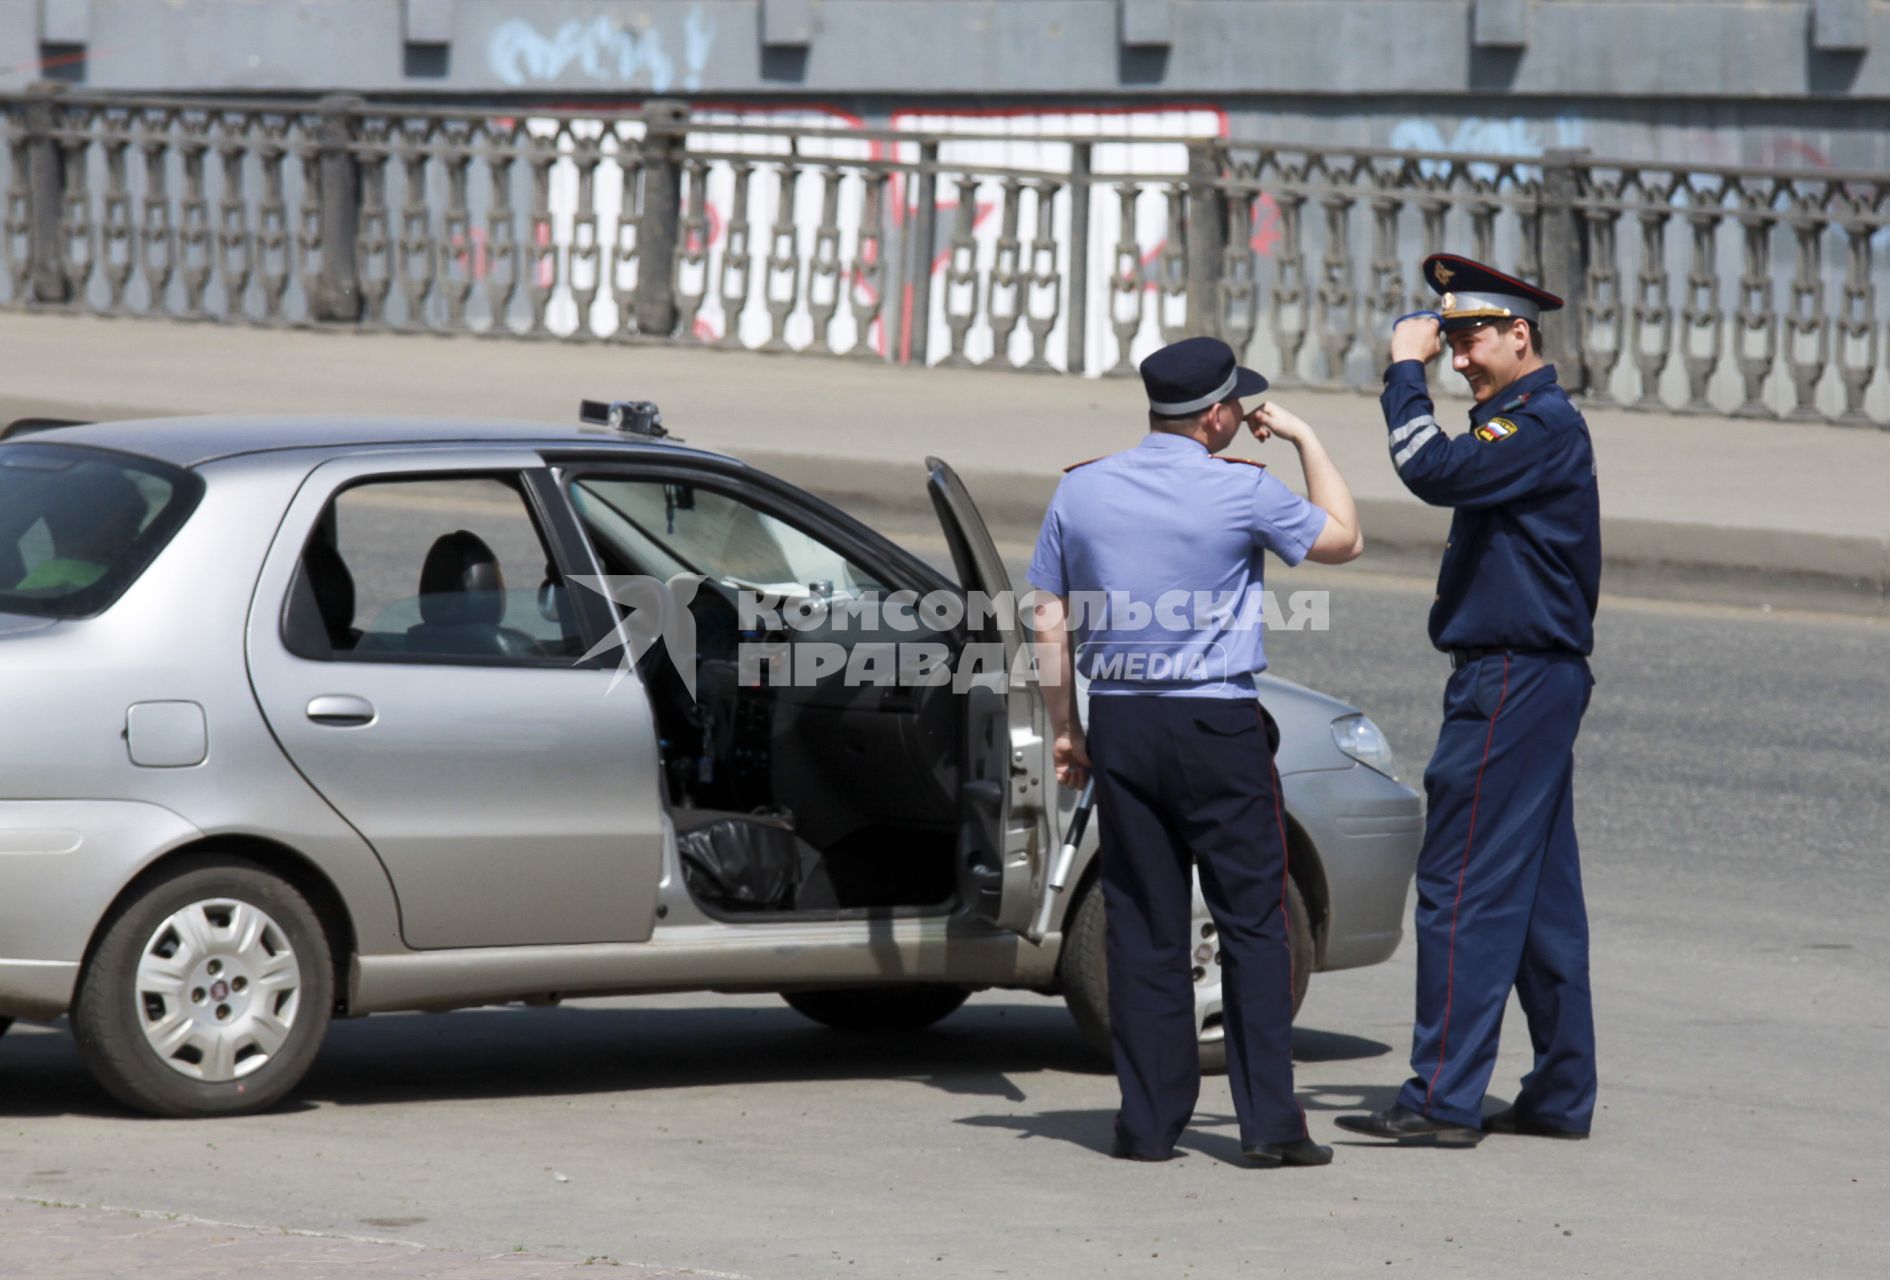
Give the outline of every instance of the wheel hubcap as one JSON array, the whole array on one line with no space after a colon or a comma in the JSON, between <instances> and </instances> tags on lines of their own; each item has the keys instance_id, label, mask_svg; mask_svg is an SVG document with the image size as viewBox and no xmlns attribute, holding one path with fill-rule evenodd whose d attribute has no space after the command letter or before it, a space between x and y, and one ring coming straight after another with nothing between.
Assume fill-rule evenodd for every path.
<instances>
[{"instance_id":1,"label":"wheel hubcap","mask_svg":"<svg viewBox=\"0 0 1890 1280\"><path fill-rule=\"evenodd\" d=\"M298 962L284 931L265 911L236 899L210 899L191 904L170 915L155 929L141 953L136 985L136 1012L147 1043L160 1060L183 1076L209 1083L232 1081L258 1071L279 1051L294 1026L302 989Z\"/></svg>"},{"instance_id":2,"label":"wheel hubcap","mask_svg":"<svg viewBox=\"0 0 1890 1280\"><path fill-rule=\"evenodd\" d=\"M1221 955L1217 930L1203 898L1197 869L1194 877L1192 897L1192 935L1194 942L1192 964L1195 1016L1199 1041L1210 1043L1223 1041Z\"/></svg>"}]
</instances>

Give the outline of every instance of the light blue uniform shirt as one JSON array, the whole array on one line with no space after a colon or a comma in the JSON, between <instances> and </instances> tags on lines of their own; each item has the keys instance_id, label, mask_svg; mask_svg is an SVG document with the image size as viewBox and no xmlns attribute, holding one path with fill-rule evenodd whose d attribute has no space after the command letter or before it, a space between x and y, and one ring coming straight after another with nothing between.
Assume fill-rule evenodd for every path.
<instances>
[{"instance_id":1,"label":"light blue uniform shirt","mask_svg":"<svg viewBox=\"0 0 1890 1280\"><path fill-rule=\"evenodd\" d=\"M1137 447L1067 471L1049 506L1027 577L1040 590L1071 598L1079 670L1090 682L1089 695L1127 694L1252 698L1253 676L1266 668L1262 639L1263 552L1272 551L1290 566L1301 562L1325 526L1327 515L1256 464L1214 457L1200 442L1178 435L1152 431Z\"/></svg>"}]
</instances>

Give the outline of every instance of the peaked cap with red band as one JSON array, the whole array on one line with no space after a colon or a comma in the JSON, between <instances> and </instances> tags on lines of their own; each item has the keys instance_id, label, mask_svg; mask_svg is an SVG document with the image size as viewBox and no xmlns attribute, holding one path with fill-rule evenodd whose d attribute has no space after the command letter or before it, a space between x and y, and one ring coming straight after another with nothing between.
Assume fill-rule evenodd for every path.
<instances>
[{"instance_id":1,"label":"peaked cap with red band","mask_svg":"<svg viewBox=\"0 0 1890 1280\"><path fill-rule=\"evenodd\" d=\"M1434 254L1425 260L1422 272L1427 283L1443 297L1439 308L1445 333L1468 328L1485 323L1518 318L1537 324L1542 313L1563 308L1563 300L1547 291L1463 257L1450 254Z\"/></svg>"}]
</instances>

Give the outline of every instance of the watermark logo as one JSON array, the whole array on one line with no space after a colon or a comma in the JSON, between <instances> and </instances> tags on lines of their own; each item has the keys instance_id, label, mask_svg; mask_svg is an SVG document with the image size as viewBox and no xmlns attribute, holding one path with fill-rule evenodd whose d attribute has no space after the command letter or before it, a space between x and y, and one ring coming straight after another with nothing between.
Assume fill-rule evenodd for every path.
<instances>
[{"instance_id":1,"label":"watermark logo","mask_svg":"<svg viewBox=\"0 0 1890 1280\"><path fill-rule=\"evenodd\" d=\"M1044 592L835 592L823 584L804 593L742 587L734 592L736 680L743 687L809 687L836 682L846 687L952 687L959 691L998 677L1017 683L1057 683L1061 663L1039 660L1043 629L1056 624L1058 597ZM1177 590L1146 599L1123 592L1076 592L1065 598L1068 628L1081 639L1077 665L1090 680L1202 684L1246 676L1234 669L1230 641L1241 633L1330 629L1328 592L1294 591L1283 601L1270 591L1216 592ZM581 664L620 648L621 662L609 689L613 691L660 640L690 699L696 698L699 653L693 605L706 580L700 575L680 574L666 580L644 575L573 576L573 583L607 597L620 608L621 626L578 660ZM1016 635L1021 642L1009 647L977 637Z\"/></svg>"},{"instance_id":2,"label":"watermark logo","mask_svg":"<svg viewBox=\"0 0 1890 1280\"><path fill-rule=\"evenodd\" d=\"M652 647L661 639L691 701L696 698L697 636L694 616L689 607L705 579L700 575L678 574L666 580L644 575L573 576L570 581L611 599L620 609L620 626L576 660L579 666L615 649L622 650L621 663L606 693L614 692Z\"/></svg>"}]
</instances>

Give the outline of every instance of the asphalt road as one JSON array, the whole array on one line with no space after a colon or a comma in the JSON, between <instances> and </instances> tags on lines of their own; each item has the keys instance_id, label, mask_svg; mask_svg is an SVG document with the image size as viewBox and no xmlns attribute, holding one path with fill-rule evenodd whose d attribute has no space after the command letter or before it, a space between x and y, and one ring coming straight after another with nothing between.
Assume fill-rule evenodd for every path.
<instances>
[{"instance_id":1,"label":"asphalt road","mask_svg":"<svg viewBox=\"0 0 1890 1280\"><path fill-rule=\"evenodd\" d=\"M365 1020L336 1026L297 1106L248 1120L188 1124L127 1118L89 1083L63 1030L19 1027L0 1044L0 1194L181 1213L226 1221L756 1277L1388 1275L1450 1276L1875 1277L1890 1271L1890 1020L1889 831L1890 628L1853 621L1607 601L1599 626L1598 689L1578 751L1578 805L1591 913L1603 1085L1595 1140L1581 1145L1494 1137L1474 1151L1380 1149L1334 1130L1333 1113L1386 1102L1403 1076L1413 966L1409 942L1388 966L1316 978L1296 1036L1300 1086L1317 1138L1342 1141L1328 1170L1264 1172L1241 1167L1223 1084L1208 1082L1185 1160L1153 1167L1104 1159L1114 1081L1092 1068L1059 1002L990 992L928 1034L887 1042L821 1032L770 998L682 996ZM1421 644L1428 589L1338 572L1329 633L1273 636L1275 672L1355 700L1387 729L1410 777L1422 771L1446 670ZM1526 1035L1514 1010L1494 1092L1505 1099L1526 1066Z\"/></svg>"}]
</instances>

